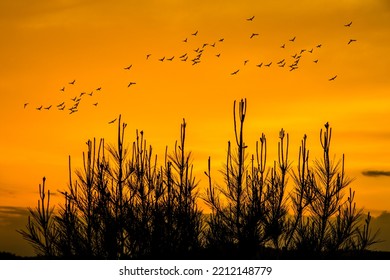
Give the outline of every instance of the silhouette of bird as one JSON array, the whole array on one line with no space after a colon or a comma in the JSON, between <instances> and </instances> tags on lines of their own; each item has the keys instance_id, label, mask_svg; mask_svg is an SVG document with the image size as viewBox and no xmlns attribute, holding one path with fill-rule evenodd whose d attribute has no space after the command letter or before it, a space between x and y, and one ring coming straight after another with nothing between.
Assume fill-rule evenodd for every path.
<instances>
[{"instance_id":1,"label":"silhouette of bird","mask_svg":"<svg viewBox=\"0 0 390 280\"><path fill-rule=\"evenodd\" d=\"M51 105L49 106L44 108L44 109L48 110L53 106Z\"/></svg>"},{"instance_id":2,"label":"silhouette of bird","mask_svg":"<svg viewBox=\"0 0 390 280\"><path fill-rule=\"evenodd\" d=\"M249 61L249 60L245 60L244 63L244 67Z\"/></svg>"},{"instance_id":3,"label":"silhouette of bird","mask_svg":"<svg viewBox=\"0 0 390 280\"><path fill-rule=\"evenodd\" d=\"M295 36L291 39L289 39L289 41L294 42L296 38Z\"/></svg>"},{"instance_id":4,"label":"silhouette of bird","mask_svg":"<svg viewBox=\"0 0 390 280\"><path fill-rule=\"evenodd\" d=\"M173 60L175 56L170 57L172 58L167 58L167 60L172 61Z\"/></svg>"},{"instance_id":5,"label":"silhouette of bird","mask_svg":"<svg viewBox=\"0 0 390 280\"><path fill-rule=\"evenodd\" d=\"M126 70L130 70L132 66L133 65L128 65L130 66L123 68Z\"/></svg>"},{"instance_id":6,"label":"silhouette of bird","mask_svg":"<svg viewBox=\"0 0 390 280\"><path fill-rule=\"evenodd\" d=\"M313 61L314 63L318 63L318 59Z\"/></svg>"},{"instance_id":7,"label":"silhouette of bird","mask_svg":"<svg viewBox=\"0 0 390 280\"><path fill-rule=\"evenodd\" d=\"M183 41L184 42L186 43L188 41L186 37Z\"/></svg>"},{"instance_id":8,"label":"silhouette of bird","mask_svg":"<svg viewBox=\"0 0 390 280\"><path fill-rule=\"evenodd\" d=\"M59 107L60 107L64 105L66 103L64 102L61 103L56 106Z\"/></svg>"},{"instance_id":9,"label":"silhouette of bird","mask_svg":"<svg viewBox=\"0 0 390 280\"><path fill-rule=\"evenodd\" d=\"M184 54L179 57L179 58L183 58L187 56L187 53Z\"/></svg>"},{"instance_id":10,"label":"silhouette of bird","mask_svg":"<svg viewBox=\"0 0 390 280\"><path fill-rule=\"evenodd\" d=\"M220 53L215 55L218 57L219 58L221 54Z\"/></svg>"},{"instance_id":11,"label":"silhouette of bird","mask_svg":"<svg viewBox=\"0 0 390 280\"><path fill-rule=\"evenodd\" d=\"M92 104L95 106L99 105L98 104L98 102Z\"/></svg>"},{"instance_id":12,"label":"silhouette of bird","mask_svg":"<svg viewBox=\"0 0 390 280\"><path fill-rule=\"evenodd\" d=\"M313 53L313 48L309 50L308 51L308 52Z\"/></svg>"},{"instance_id":13,"label":"silhouette of bird","mask_svg":"<svg viewBox=\"0 0 390 280\"><path fill-rule=\"evenodd\" d=\"M77 96L73 98L70 99L75 102L76 102L77 98Z\"/></svg>"},{"instance_id":14,"label":"silhouette of bird","mask_svg":"<svg viewBox=\"0 0 390 280\"><path fill-rule=\"evenodd\" d=\"M118 119L117 118L113 119L113 120L108 122L108 124L112 124Z\"/></svg>"},{"instance_id":15,"label":"silhouette of bird","mask_svg":"<svg viewBox=\"0 0 390 280\"><path fill-rule=\"evenodd\" d=\"M30 103L24 103L24 108L25 110L26 106Z\"/></svg>"},{"instance_id":16,"label":"silhouette of bird","mask_svg":"<svg viewBox=\"0 0 390 280\"><path fill-rule=\"evenodd\" d=\"M65 108L65 106L61 106L63 107L59 107L58 110L64 110Z\"/></svg>"},{"instance_id":17,"label":"silhouette of bird","mask_svg":"<svg viewBox=\"0 0 390 280\"><path fill-rule=\"evenodd\" d=\"M158 60L162 62L165 60L165 56L161 58Z\"/></svg>"},{"instance_id":18,"label":"silhouette of bird","mask_svg":"<svg viewBox=\"0 0 390 280\"><path fill-rule=\"evenodd\" d=\"M101 89L101 87L96 88L97 91L100 91Z\"/></svg>"},{"instance_id":19,"label":"silhouette of bird","mask_svg":"<svg viewBox=\"0 0 390 280\"><path fill-rule=\"evenodd\" d=\"M215 42L212 44L210 44L211 47L215 47L216 43Z\"/></svg>"},{"instance_id":20,"label":"silhouette of bird","mask_svg":"<svg viewBox=\"0 0 390 280\"><path fill-rule=\"evenodd\" d=\"M63 87L59 90L61 91L65 91L65 87Z\"/></svg>"},{"instance_id":21,"label":"silhouette of bird","mask_svg":"<svg viewBox=\"0 0 390 280\"><path fill-rule=\"evenodd\" d=\"M256 66L260 68L261 66L262 68L263 63L258 64Z\"/></svg>"},{"instance_id":22,"label":"silhouette of bird","mask_svg":"<svg viewBox=\"0 0 390 280\"><path fill-rule=\"evenodd\" d=\"M136 82L131 82L128 84L128 88L129 87L136 84Z\"/></svg>"},{"instance_id":23,"label":"silhouette of bird","mask_svg":"<svg viewBox=\"0 0 390 280\"><path fill-rule=\"evenodd\" d=\"M285 63L279 64L279 67L284 67L286 63L287 62L283 62Z\"/></svg>"},{"instance_id":24,"label":"silhouette of bird","mask_svg":"<svg viewBox=\"0 0 390 280\"><path fill-rule=\"evenodd\" d=\"M73 114L74 113L79 111L76 109L72 109L70 113L68 114Z\"/></svg>"},{"instance_id":25,"label":"silhouette of bird","mask_svg":"<svg viewBox=\"0 0 390 280\"><path fill-rule=\"evenodd\" d=\"M41 104L41 106L36 108L36 110L41 110L43 106Z\"/></svg>"},{"instance_id":26,"label":"silhouette of bird","mask_svg":"<svg viewBox=\"0 0 390 280\"><path fill-rule=\"evenodd\" d=\"M180 60L185 62L186 60L187 62L188 57L185 57Z\"/></svg>"},{"instance_id":27,"label":"silhouette of bird","mask_svg":"<svg viewBox=\"0 0 390 280\"><path fill-rule=\"evenodd\" d=\"M224 38L221 38L220 40L219 38L219 42L223 42L224 40Z\"/></svg>"},{"instance_id":28,"label":"silhouette of bird","mask_svg":"<svg viewBox=\"0 0 390 280\"><path fill-rule=\"evenodd\" d=\"M334 81L336 79L337 75L335 75L335 76L329 79L329 81Z\"/></svg>"},{"instance_id":29,"label":"silhouette of bird","mask_svg":"<svg viewBox=\"0 0 390 280\"><path fill-rule=\"evenodd\" d=\"M85 92L81 92L79 96L80 97L81 97L87 93Z\"/></svg>"},{"instance_id":30,"label":"silhouette of bird","mask_svg":"<svg viewBox=\"0 0 390 280\"><path fill-rule=\"evenodd\" d=\"M285 48L285 44L284 44L280 46L282 47L280 48Z\"/></svg>"},{"instance_id":31,"label":"silhouette of bird","mask_svg":"<svg viewBox=\"0 0 390 280\"><path fill-rule=\"evenodd\" d=\"M74 80L70 82L69 83L69 84L74 85L75 84L75 80Z\"/></svg>"},{"instance_id":32,"label":"silhouette of bird","mask_svg":"<svg viewBox=\"0 0 390 280\"><path fill-rule=\"evenodd\" d=\"M260 35L257 33L252 33L250 37L251 40L253 37Z\"/></svg>"},{"instance_id":33,"label":"silhouette of bird","mask_svg":"<svg viewBox=\"0 0 390 280\"><path fill-rule=\"evenodd\" d=\"M351 27L352 23L352 20L350 23L343 25L346 27Z\"/></svg>"},{"instance_id":34,"label":"silhouette of bird","mask_svg":"<svg viewBox=\"0 0 390 280\"><path fill-rule=\"evenodd\" d=\"M152 54L147 54L146 57L146 59L150 59L149 58L151 55Z\"/></svg>"},{"instance_id":35,"label":"silhouette of bird","mask_svg":"<svg viewBox=\"0 0 390 280\"><path fill-rule=\"evenodd\" d=\"M197 36L198 32L198 31L195 32L190 35Z\"/></svg>"},{"instance_id":36,"label":"silhouette of bird","mask_svg":"<svg viewBox=\"0 0 390 280\"><path fill-rule=\"evenodd\" d=\"M254 21L252 20L256 17L254 16L251 17L246 19L248 21Z\"/></svg>"},{"instance_id":37,"label":"silhouette of bird","mask_svg":"<svg viewBox=\"0 0 390 280\"><path fill-rule=\"evenodd\" d=\"M263 66L270 67L272 63L272 62L268 63L270 64L266 64Z\"/></svg>"},{"instance_id":38,"label":"silhouette of bird","mask_svg":"<svg viewBox=\"0 0 390 280\"><path fill-rule=\"evenodd\" d=\"M87 95L91 96L93 95L93 91L90 91L92 92Z\"/></svg>"},{"instance_id":39,"label":"silhouette of bird","mask_svg":"<svg viewBox=\"0 0 390 280\"><path fill-rule=\"evenodd\" d=\"M321 48L322 46L322 44L319 44L315 47L317 48Z\"/></svg>"},{"instance_id":40,"label":"silhouette of bird","mask_svg":"<svg viewBox=\"0 0 390 280\"><path fill-rule=\"evenodd\" d=\"M231 75L236 75L239 71L239 69L231 73Z\"/></svg>"},{"instance_id":41,"label":"silhouette of bird","mask_svg":"<svg viewBox=\"0 0 390 280\"><path fill-rule=\"evenodd\" d=\"M358 41L355 39L350 39L348 43L348 45L352 43Z\"/></svg>"},{"instance_id":42,"label":"silhouette of bird","mask_svg":"<svg viewBox=\"0 0 390 280\"><path fill-rule=\"evenodd\" d=\"M280 60L282 61L277 62L277 64L281 64L286 60L284 59Z\"/></svg>"}]
</instances>

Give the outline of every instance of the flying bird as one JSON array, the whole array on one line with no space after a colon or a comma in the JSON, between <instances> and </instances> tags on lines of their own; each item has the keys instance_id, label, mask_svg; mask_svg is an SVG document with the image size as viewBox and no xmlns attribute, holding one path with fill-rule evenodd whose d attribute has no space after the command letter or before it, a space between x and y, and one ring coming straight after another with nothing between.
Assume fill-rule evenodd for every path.
<instances>
[{"instance_id":1,"label":"flying bird","mask_svg":"<svg viewBox=\"0 0 390 280\"><path fill-rule=\"evenodd\" d=\"M63 87L59 90L61 91L65 91L65 87Z\"/></svg>"},{"instance_id":2,"label":"flying bird","mask_svg":"<svg viewBox=\"0 0 390 280\"><path fill-rule=\"evenodd\" d=\"M24 106L24 110L26 107L29 103L25 103Z\"/></svg>"},{"instance_id":3,"label":"flying bird","mask_svg":"<svg viewBox=\"0 0 390 280\"><path fill-rule=\"evenodd\" d=\"M60 107L64 105L66 103L64 102L61 103L56 106L59 107Z\"/></svg>"},{"instance_id":4,"label":"flying bird","mask_svg":"<svg viewBox=\"0 0 390 280\"><path fill-rule=\"evenodd\" d=\"M158 60L162 62L165 60L165 56L161 58Z\"/></svg>"},{"instance_id":5,"label":"flying bird","mask_svg":"<svg viewBox=\"0 0 390 280\"><path fill-rule=\"evenodd\" d=\"M175 56L170 57L172 58L167 58L167 60L172 61L173 60Z\"/></svg>"},{"instance_id":6,"label":"flying bird","mask_svg":"<svg viewBox=\"0 0 390 280\"><path fill-rule=\"evenodd\" d=\"M244 67L249 61L249 60L245 60L244 63Z\"/></svg>"},{"instance_id":7,"label":"flying bird","mask_svg":"<svg viewBox=\"0 0 390 280\"><path fill-rule=\"evenodd\" d=\"M266 64L263 66L270 67L272 63L272 62L268 63L270 64Z\"/></svg>"},{"instance_id":8,"label":"flying bird","mask_svg":"<svg viewBox=\"0 0 390 280\"><path fill-rule=\"evenodd\" d=\"M81 97L87 93L85 92L81 92L79 96L80 97Z\"/></svg>"},{"instance_id":9,"label":"flying bird","mask_svg":"<svg viewBox=\"0 0 390 280\"><path fill-rule=\"evenodd\" d=\"M131 82L128 84L128 88L129 87L136 84L136 82Z\"/></svg>"},{"instance_id":10,"label":"flying bird","mask_svg":"<svg viewBox=\"0 0 390 280\"><path fill-rule=\"evenodd\" d=\"M133 65L128 65L130 66L123 68L126 70L130 70L132 66Z\"/></svg>"},{"instance_id":11,"label":"flying bird","mask_svg":"<svg viewBox=\"0 0 390 280\"><path fill-rule=\"evenodd\" d=\"M239 71L239 69L231 73L231 75L236 75Z\"/></svg>"},{"instance_id":12,"label":"flying bird","mask_svg":"<svg viewBox=\"0 0 390 280\"><path fill-rule=\"evenodd\" d=\"M219 58L221 54L220 53L215 55L218 57Z\"/></svg>"},{"instance_id":13,"label":"flying bird","mask_svg":"<svg viewBox=\"0 0 390 280\"><path fill-rule=\"evenodd\" d=\"M252 20L256 17L254 16L251 17L246 19L248 21L254 21Z\"/></svg>"},{"instance_id":14,"label":"flying bird","mask_svg":"<svg viewBox=\"0 0 390 280\"><path fill-rule=\"evenodd\" d=\"M294 42L296 38L295 36L291 39L289 39L289 41Z\"/></svg>"},{"instance_id":15,"label":"flying bird","mask_svg":"<svg viewBox=\"0 0 390 280\"><path fill-rule=\"evenodd\" d=\"M285 48L285 44L281 45L280 49L281 48Z\"/></svg>"},{"instance_id":16,"label":"flying bird","mask_svg":"<svg viewBox=\"0 0 390 280\"><path fill-rule=\"evenodd\" d=\"M48 110L53 106L51 105L49 106L44 108L44 109Z\"/></svg>"},{"instance_id":17,"label":"flying bird","mask_svg":"<svg viewBox=\"0 0 390 280\"><path fill-rule=\"evenodd\" d=\"M117 118L116 118L111 121L107 123L110 124L114 123L117 119Z\"/></svg>"},{"instance_id":18,"label":"flying bird","mask_svg":"<svg viewBox=\"0 0 390 280\"><path fill-rule=\"evenodd\" d=\"M146 57L146 59L150 59L149 58L151 55L152 54L147 54Z\"/></svg>"},{"instance_id":19,"label":"flying bird","mask_svg":"<svg viewBox=\"0 0 390 280\"><path fill-rule=\"evenodd\" d=\"M258 64L256 66L260 68L261 66L262 68L263 63Z\"/></svg>"},{"instance_id":20,"label":"flying bird","mask_svg":"<svg viewBox=\"0 0 390 280\"><path fill-rule=\"evenodd\" d=\"M197 36L198 32L197 30L195 33L192 33L193 36Z\"/></svg>"},{"instance_id":21,"label":"flying bird","mask_svg":"<svg viewBox=\"0 0 390 280\"><path fill-rule=\"evenodd\" d=\"M98 104L98 102L92 104L95 106L99 105Z\"/></svg>"},{"instance_id":22,"label":"flying bird","mask_svg":"<svg viewBox=\"0 0 390 280\"><path fill-rule=\"evenodd\" d=\"M314 63L318 63L318 59L313 61Z\"/></svg>"},{"instance_id":23,"label":"flying bird","mask_svg":"<svg viewBox=\"0 0 390 280\"><path fill-rule=\"evenodd\" d=\"M36 110L41 110L43 106L41 104L41 106L36 108Z\"/></svg>"},{"instance_id":24,"label":"flying bird","mask_svg":"<svg viewBox=\"0 0 390 280\"><path fill-rule=\"evenodd\" d=\"M322 44L319 44L315 47L317 48L321 48L322 46Z\"/></svg>"},{"instance_id":25,"label":"flying bird","mask_svg":"<svg viewBox=\"0 0 390 280\"><path fill-rule=\"evenodd\" d=\"M250 37L251 40L253 37L260 35L257 33L252 33Z\"/></svg>"},{"instance_id":26,"label":"flying bird","mask_svg":"<svg viewBox=\"0 0 390 280\"><path fill-rule=\"evenodd\" d=\"M280 60L282 61L277 62L277 64L281 64L286 60L284 59Z\"/></svg>"},{"instance_id":27,"label":"flying bird","mask_svg":"<svg viewBox=\"0 0 390 280\"><path fill-rule=\"evenodd\" d=\"M184 54L179 57L179 58L183 58L187 56L187 53Z\"/></svg>"},{"instance_id":28,"label":"flying bird","mask_svg":"<svg viewBox=\"0 0 390 280\"><path fill-rule=\"evenodd\" d=\"M97 91L100 91L101 89L101 87L96 88Z\"/></svg>"},{"instance_id":29,"label":"flying bird","mask_svg":"<svg viewBox=\"0 0 390 280\"><path fill-rule=\"evenodd\" d=\"M355 39L350 39L348 43L348 45L352 43L358 41Z\"/></svg>"},{"instance_id":30,"label":"flying bird","mask_svg":"<svg viewBox=\"0 0 390 280\"><path fill-rule=\"evenodd\" d=\"M329 81L334 81L336 79L337 75L335 75L335 76L329 79Z\"/></svg>"},{"instance_id":31,"label":"flying bird","mask_svg":"<svg viewBox=\"0 0 390 280\"><path fill-rule=\"evenodd\" d=\"M351 27L352 23L352 20L350 23L343 25L346 27Z\"/></svg>"},{"instance_id":32,"label":"flying bird","mask_svg":"<svg viewBox=\"0 0 390 280\"><path fill-rule=\"evenodd\" d=\"M188 40L187 38L186 38L182 41L186 43Z\"/></svg>"},{"instance_id":33,"label":"flying bird","mask_svg":"<svg viewBox=\"0 0 390 280\"><path fill-rule=\"evenodd\" d=\"M74 85L75 84L75 80L74 80L70 82L69 83L69 84Z\"/></svg>"},{"instance_id":34,"label":"flying bird","mask_svg":"<svg viewBox=\"0 0 390 280\"><path fill-rule=\"evenodd\" d=\"M224 40L224 38L221 38L220 40L219 38L219 42L223 42Z\"/></svg>"}]
</instances>

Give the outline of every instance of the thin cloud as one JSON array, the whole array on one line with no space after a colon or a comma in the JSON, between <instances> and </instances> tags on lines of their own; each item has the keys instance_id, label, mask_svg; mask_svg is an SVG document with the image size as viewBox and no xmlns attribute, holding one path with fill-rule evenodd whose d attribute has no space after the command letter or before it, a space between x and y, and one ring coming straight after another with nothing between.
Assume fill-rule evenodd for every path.
<instances>
[{"instance_id":1,"label":"thin cloud","mask_svg":"<svg viewBox=\"0 0 390 280\"><path fill-rule=\"evenodd\" d=\"M362 173L364 176L373 177L386 176L390 176L390 171L371 170L367 170L369 171L363 171Z\"/></svg>"}]
</instances>

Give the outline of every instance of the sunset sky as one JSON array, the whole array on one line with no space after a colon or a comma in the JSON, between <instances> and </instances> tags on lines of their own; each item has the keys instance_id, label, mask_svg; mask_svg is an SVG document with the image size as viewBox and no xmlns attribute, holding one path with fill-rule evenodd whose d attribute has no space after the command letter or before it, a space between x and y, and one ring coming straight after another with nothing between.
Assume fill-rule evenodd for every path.
<instances>
[{"instance_id":1,"label":"sunset sky","mask_svg":"<svg viewBox=\"0 0 390 280\"><path fill-rule=\"evenodd\" d=\"M136 129L143 130L147 139L161 159L166 145L172 150L179 136L181 119L187 119L187 148L192 151L200 187L207 183L203 172L207 167L207 157L211 156L214 173L222 168L228 140L233 140L232 108L234 100L247 98L248 106L245 132L249 153L254 153L255 143L263 132L267 136L270 164L276 155L279 129L283 128L290 136L290 158L295 169L300 141L306 133L312 160L320 157L319 131L327 121L333 128L331 152L337 160L344 153L346 157L346 173L354 180L351 186L356 192L357 205L377 215L384 211L390 211L390 54L390 2L386 0L322 0L314 1L204 0L138 1L128 0L106 1L92 0L14 1L0 0L0 69L1 127L0 150L0 207L17 207L36 206L38 184L45 175L47 179L47 186L54 191L66 189L68 182L68 155L72 157L73 168L81 168L81 156L86 147L85 142L94 137L114 143L117 125L107 123L121 115L127 125L127 142L133 142ZM74 114L69 110L83 91L81 100Z\"/></svg>"}]
</instances>

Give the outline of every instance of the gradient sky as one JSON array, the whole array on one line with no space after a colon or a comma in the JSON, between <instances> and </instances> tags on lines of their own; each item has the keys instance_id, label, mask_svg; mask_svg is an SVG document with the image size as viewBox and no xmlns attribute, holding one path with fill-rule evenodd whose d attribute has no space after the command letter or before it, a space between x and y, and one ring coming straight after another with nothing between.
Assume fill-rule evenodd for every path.
<instances>
[{"instance_id":1,"label":"gradient sky","mask_svg":"<svg viewBox=\"0 0 390 280\"><path fill-rule=\"evenodd\" d=\"M77 0L29 1L25 0L11 1L0 0L0 96L1 100L0 177L0 206L36 206L37 188L43 176L47 176L47 186L54 191L67 188L68 155L72 156L73 167L81 167L81 154L88 139L104 137L108 143L115 140L116 125L107 123L121 114L127 124L127 140L133 141L136 129L144 130L147 140L161 156L166 145L172 148L179 135L181 121L184 117L188 124L188 148L192 150L201 185L207 181L202 172L207 169L207 158L211 155L214 173L222 167L228 140L233 139L232 116L233 101L247 97L248 107L245 134L250 153L254 151L255 142L264 131L268 139L269 159L275 159L279 129L283 128L291 135L290 157L295 167L300 141L304 134L308 135L312 159L320 157L319 131L327 121L333 126L332 153L338 158L344 153L346 157L346 173L355 180L351 186L355 190L358 205L377 214L390 210L390 82L388 69L390 62L390 2L386 0L259 1L207 0L135 1L128 0L108 1ZM94 94L82 96L77 112L69 114L72 100L82 92ZM194 50L206 44L200 62L193 66L191 61L197 54ZM289 71L295 54L299 55L304 48L297 70ZM58 110L56 106L65 101L65 111ZM179 60L186 52L188 57L186 62ZM35 110L41 105L50 109ZM277 63L285 59L284 68ZM260 34L250 39L252 33ZM239 69L237 75L230 74ZM264 65L273 62L269 68ZM334 81L328 80L337 75Z\"/></svg>"}]
</instances>

